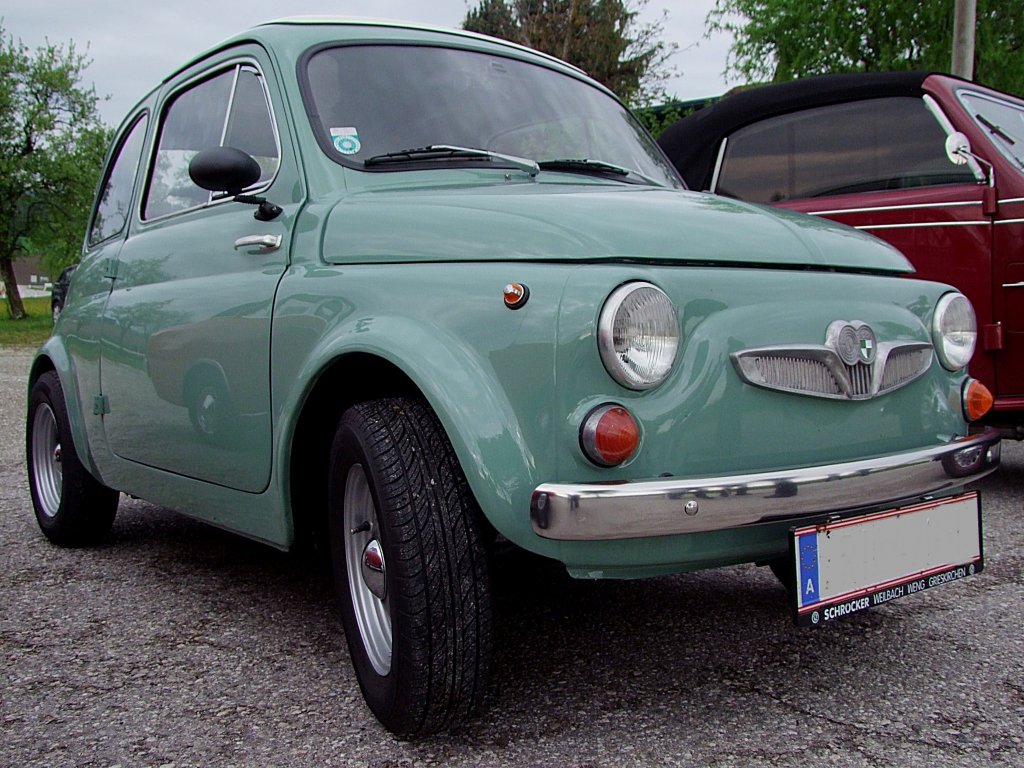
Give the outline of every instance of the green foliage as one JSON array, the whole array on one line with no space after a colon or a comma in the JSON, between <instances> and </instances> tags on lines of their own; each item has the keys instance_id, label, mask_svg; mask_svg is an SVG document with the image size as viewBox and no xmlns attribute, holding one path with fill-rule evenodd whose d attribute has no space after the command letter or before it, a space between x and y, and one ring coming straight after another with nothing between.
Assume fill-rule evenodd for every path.
<instances>
[{"instance_id":1,"label":"green foliage","mask_svg":"<svg viewBox=\"0 0 1024 768\"><path fill-rule=\"evenodd\" d=\"M674 100L660 105L644 107L634 110L634 114L642 125L657 139L665 129L680 119L713 103L717 98L709 98L687 101Z\"/></svg>"},{"instance_id":2,"label":"green foliage","mask_svg":"<svg viewBox=\"0 0 1024 768\"><path fill-rule=\"evenodd\" d=\"M644 106L664 98L664 85L673 72L668 62L677 45L660 41L665 17L647 24L639 24L637 16L648 0L481 0L477 6L469 10L463 22L464 29L512 41L555 56L577 66L618 95L627 105Z\"/></svg>"},{"instance_id":3,"label":"green foliage","mask_svg":"<svg viewBox=\"0 0 1024 768\"><path fill-rule=\"evenodd\" d=\"M25 314L13 280L12 261L25 253L41 254L52 272L77 259L109 134L100 121L95 90L81 85L82 74L88 62L70 42L67 47L48 43L33 52L12 37L0 25L0 274L7 289L9 313L18 320Z\"/></svg>"},{"instance_id":4,"label":"green foliage","mask_svg":"<svg viewBox=\"0 0 1024 768\"><path fill-rule=\"evenodd\" d=\"M716 7L707 18L708 32L722 31L734 37L727 69L749 81L783 81L811 75L842 72L918 70L949 71L951 65L953 0L922 0L912 3L887 0L823 0L819 3L808 3L803 0L716 0ZM1019 0L978 0L975 51L975 80L1011 93L1024 94L1024 8Z\"/></svg>"},{"instance_id":5,"label":"green foliage","mask_svg":"<svg viewBox=\"0 0 1024 768\"><path fill-rule=\"evenodd\" d=\"M0 346L20 345L37 347L44 343L52 331L52 319L49 297L35 297L23 299L26 316L23 320L15 321L6 313L0 311Z\"/></svg>"}]
</instances>

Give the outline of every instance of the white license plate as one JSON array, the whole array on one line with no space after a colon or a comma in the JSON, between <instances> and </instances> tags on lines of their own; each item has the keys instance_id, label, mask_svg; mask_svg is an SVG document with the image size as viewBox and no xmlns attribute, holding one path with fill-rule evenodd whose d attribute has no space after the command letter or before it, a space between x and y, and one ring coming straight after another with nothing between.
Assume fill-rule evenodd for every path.
<instances>
[{"instance_id":1,"label":"white license plate","mask_svg":"<svg viewBox=\"0 0 1024 768\"><path fill-rule=\"evenodd\" d=\"M794 529L791 534L791 551L796 572L795 619L798 625L820 625L858 611L978 573L983 567L980 502L976 491L958 496L855 518L841 519Z\"/></svg>"}]
</instances>

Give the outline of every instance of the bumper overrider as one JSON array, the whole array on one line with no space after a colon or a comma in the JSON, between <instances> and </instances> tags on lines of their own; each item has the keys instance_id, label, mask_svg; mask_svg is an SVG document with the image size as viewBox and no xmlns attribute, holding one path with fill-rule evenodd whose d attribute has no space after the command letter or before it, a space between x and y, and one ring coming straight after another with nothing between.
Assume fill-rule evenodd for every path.
<instances>
[{"instance_id":1,"label":"bumper overrider","mask_svg":"<svg viewBox=\"0 0 1024 768\"><path fill-rule=\"evenodd\" d=\"M958 488L997 469L1000 460L999 431L989 428L982 433L956 439L939 446L844 463L734 476L577 484L545 483L534 489L531 501L532 527L538 536L556 540L612 540L697 533L776 522L787 519L876 507Z\"/></svg>"}]
</instances>

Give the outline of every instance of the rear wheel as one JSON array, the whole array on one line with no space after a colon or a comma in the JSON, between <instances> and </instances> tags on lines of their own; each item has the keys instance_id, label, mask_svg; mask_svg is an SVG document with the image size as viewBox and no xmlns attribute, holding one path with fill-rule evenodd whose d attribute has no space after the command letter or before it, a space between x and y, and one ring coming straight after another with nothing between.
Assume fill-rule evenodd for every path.
<instances>
[{"instance_id":1,"label":"rear wheel","mask_svg":"<svg viewBox=\"0 0 1024 768\"><path fill-rule=\"evenodd\" d=\"M332 562L346 636L359 684L370 709L386 728L402 736L429 733L456 725L482 702L490 659L491 641L490 591L479 513L446 435L433 412L420 400L393 398L354 405L341 418L332 446L329 488Z\"/></svg>"},{"instance_id":2,"label":"rear wheel","mask_svg":"<svg viewBox=\"0 0 1024 768\"><path fill-rule=\"evenodd\" d=\"M28 473L32 500L38 524L45 535L54 543L69 547L93 545L102 540L110 530L116 513L119 494L99 483L84 467L74 446L62 388L57 374L51 371L41 375L30 390L26 440Z\"/></svg>"}]
</instances>

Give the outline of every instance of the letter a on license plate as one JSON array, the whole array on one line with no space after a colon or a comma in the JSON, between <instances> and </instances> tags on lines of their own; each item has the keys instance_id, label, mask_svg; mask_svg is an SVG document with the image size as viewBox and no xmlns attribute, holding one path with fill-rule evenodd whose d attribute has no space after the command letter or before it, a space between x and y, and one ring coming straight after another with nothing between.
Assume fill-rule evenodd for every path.
<instances>
[{"instance_id":1,"label":"letter a on license plate","mask_svg":"<svg viewBox=\"0 0 1024 768\"><path fill-rule=\"evenodd\" d=\"M978 573L983 567L980 500L976 491L958 496L859 517L840 519L793 529L791 533L791 555L796 577L794 616L798 625L819 625L864 609Z\"/></svg>"}]
</instances>

